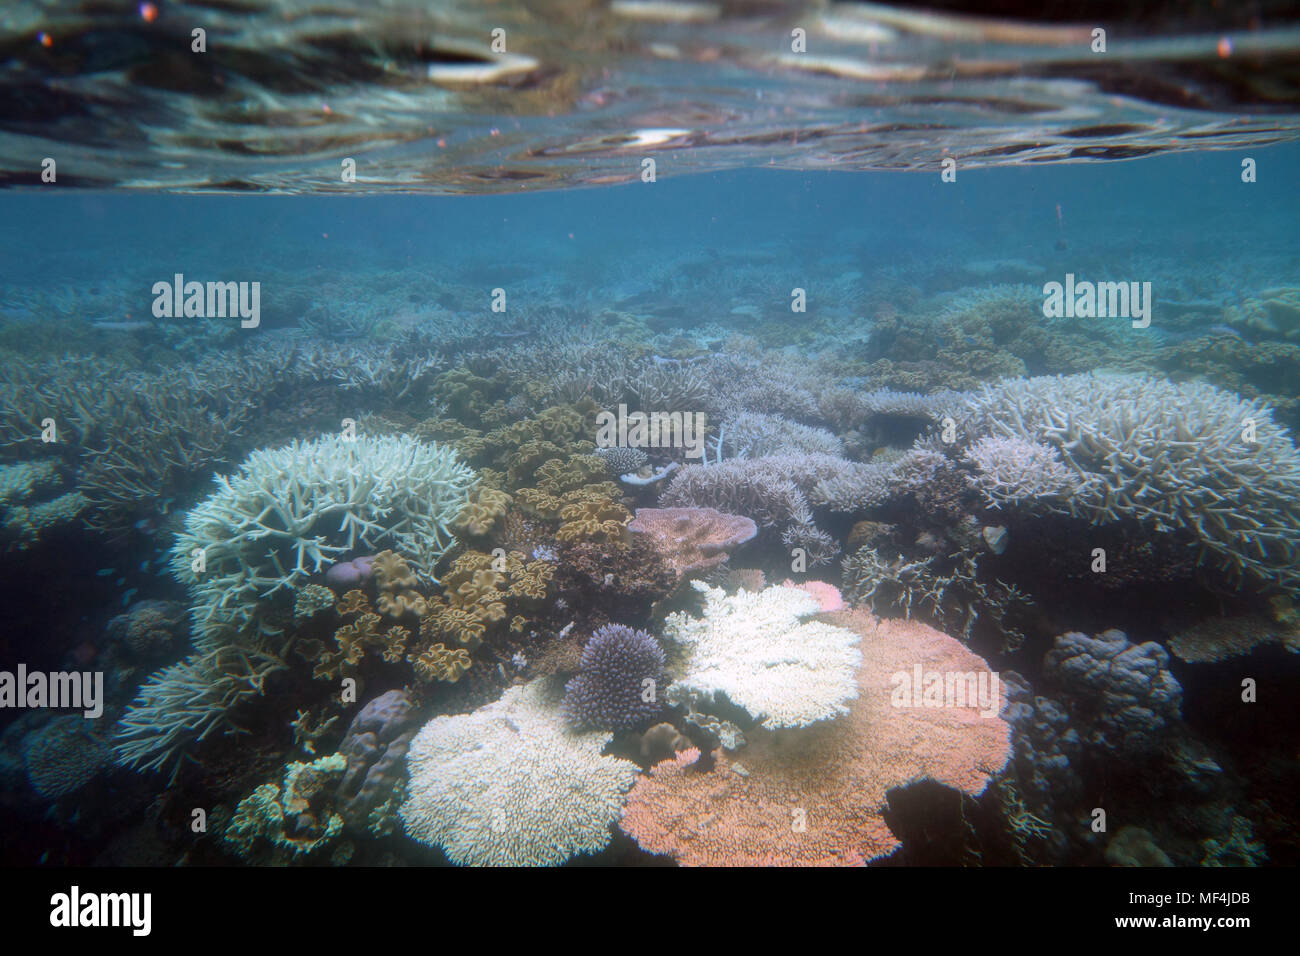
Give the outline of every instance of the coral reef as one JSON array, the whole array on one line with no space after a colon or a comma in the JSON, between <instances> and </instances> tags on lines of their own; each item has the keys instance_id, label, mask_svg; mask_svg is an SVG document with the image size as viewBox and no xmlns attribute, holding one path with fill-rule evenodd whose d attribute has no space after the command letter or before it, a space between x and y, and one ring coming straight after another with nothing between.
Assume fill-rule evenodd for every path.
<instances>
[{"instance_id":1,"label":"coral reef","mask_svg":"<svg viewBox=\"0 0 1300 956\"><path fill-rule=\"evenodd\" d=\"M1130 825L1122 828L1113 836L1107 846L1105 853L1106 862L1113 866L1138 867L1170 867L1174 865L1167 854L1156 844L1151 833L1140 827Z\"/></svg>"}]
</instances>

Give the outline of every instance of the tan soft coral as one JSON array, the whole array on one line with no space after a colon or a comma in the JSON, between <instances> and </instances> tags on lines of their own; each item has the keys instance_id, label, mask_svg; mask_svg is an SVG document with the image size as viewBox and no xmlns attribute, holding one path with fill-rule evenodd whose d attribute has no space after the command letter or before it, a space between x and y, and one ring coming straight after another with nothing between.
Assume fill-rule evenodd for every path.
<instances>
[{"instance_id":1,"label":"tan soft coral","mask_svg":"<svg viewBox=\"0 0 1300 956\"><path fill-rule=\"evenodd\" d=\"M377 605L381 613L392 618L399 618L406 614L423 615L427 609L426 599L415 590L419 585L419 580L404 558L392 551L387 550L375 555L373 560L374 574L379 593Z\"/></svg>"},{"instance_id":2,"label":"tan soft coral","mask_svg":"<svg viewBox=\"0 0 1300 956\"><path fill-rule=\"evenodd\" d=\"M431 600L421 622L421 636L427 640L440 636L454 637L462 645L475 646L484 639L489 625L504 620L507 615L507 602L514 603L543 600L554 570L546 561L527 562L519 552L511 552L502 557L470 550L458 558L443 579L444 595Z\"/></svg>"},{"instance_id":3,"label":"tan soft coral","mask_svg":"<svg viewBox=\"0 0 1300 956\"><path fill-rule=\"evenodd\" d=\"M425 648L417 655L412 658L416 674L423 680L430 682L438 680L455 683L472 666L469 654L462 648L449 649L441 643L435 643Z\"/></svg>"},{"instance_id":4,"label":"tan soft coral","mask_svg":"<svg viewBox=\"0 0 1300 956\"><path fill-rule=\"evenodd\" d=\"M462 537L483 537L491 534L505 516L513 502L512 496L504 492L481 486L472 492L467 503L452 524L453 529Z\"/></svg>"}]
</instances>

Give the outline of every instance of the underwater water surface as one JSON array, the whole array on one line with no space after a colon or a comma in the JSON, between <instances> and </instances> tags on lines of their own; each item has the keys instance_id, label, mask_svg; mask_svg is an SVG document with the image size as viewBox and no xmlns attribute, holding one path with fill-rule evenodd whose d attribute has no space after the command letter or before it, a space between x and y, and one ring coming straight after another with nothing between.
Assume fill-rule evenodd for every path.
<instances>
[{"instance_id":1,"label":"underwater water surface","mask_svg":"<svg viewBox=\"0 0 1300 956\"><path fill-rule=\"evenodd\" d=\"M1300 681L1300 201L1292 26L1222 24L1194 8L1163 32L1118 19L1109 67L1087 25L876 7L619 3L604 6L394 7L372 14L286 4L5 12L1 91L0 311L0 804L6 865L489 865L1288 866L1300 855L1297 685ZM207 23L210 53L177 52L193 21ZM807 19L815 61L789 49L791 27ZM498 13L513 46L491 47Z\"/></svg>"}]
</instances>

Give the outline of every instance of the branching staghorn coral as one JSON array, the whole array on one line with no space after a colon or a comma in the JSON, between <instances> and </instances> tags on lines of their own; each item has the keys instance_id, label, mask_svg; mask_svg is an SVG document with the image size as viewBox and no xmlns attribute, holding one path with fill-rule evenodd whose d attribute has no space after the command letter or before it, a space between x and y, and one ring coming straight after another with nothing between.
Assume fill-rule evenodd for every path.
<instances>
[{"instance_id":1,"label":"branching staghorn coral","mask_svg":"<svg viewBox=\"0 0 1300 956\"><path fill-rule=\"evenodd\" d=\"M769 455L814 453L839 457L843 455L843 446L839 439L829 432L794 422L780 416L746 412L734 416L722 423L721 429L726 435L728 448L736 450L726 452L733 457L761 458Z\"/></svg>"},{"instance_id":2,"label":"branching staghorn coral","mask_svg":"<svg viewBox=\"0 0 1300 956\"><path fill-rule=\"evenodd\" d=\"M1130 517L1158 532L1186 531L1202 544L1202 553L1230 575L1254 577L1286 586L1300 582L1300 451L1266 406L1201 383L1173 383L1143 376L1093 374L1006 381L970 396L963 429L974 440L968 459L978 467L973 482L994 504L1013 503L1037 510L1081 517L1099 525ZM1062 473L1043 447L1053 449L1072 479L1068 489L1061 489ZM1038 466L1037 476L1012 478L1017 464ZM996 446L986 438L1015 440Z\"/></svg>"},{"instance_id":3,"label":"branching staghorn coral","mask_svg":"<svg viewBox=\"0 0 1300 956\"><path fill-rule=\"evenodd\" d=\"M879 457L867 463L843 462L836 472L820 479L812 489L809 496L812 503L837 512L856 512L882 505L891 498L915 489L929 481L946 460L941 453L922 447L916 447L900 454Z\"/></svg>"},{"instance_id":4,"label":"branching staghorn coral","mask_svg":"<svg viewBox=\"0 0 1300 956\"><path fill-rule=\"evenodd\" d=\"M845 594L856 604L868 607L875 613L902 610L906 619L911 619L914 611L925 611L952 628L965 641L969 640L973 626L982 613L1003 636L1005 651L1014 651L1024 642L1024 634L1006 623L1007 612L1031 605L1033 601L1015 586L997 580L987 584L978 577L978 554L964 552L948 556L949 571L945 574L935 568L942 563L937 556L907 561L901 554L895 561L886 561L875 548L864 546L842 562Z\"/></svg>"},{"instance_id":5,"label":"branching staghorn coral","mask_svg":"<svg viewBox=\"0 0 1300 956\"><path fill-rule=\"evenodd\" d=\"M331 435L252 453L233 476L218 476L218 490L190 511L171 556L173 574L191 589L195 630L221 644L223 636L257 626L259 601L283 589L294 588L349 552L378 550L387 546L401 553L420 577L433 581L433 566L452 543L451 524L463 507L475 480L472 471L458 460L454 451L405 437L348 439ZM195 570L200 554L203 568Z\"/></svg>"},{"instance_id":6,"label":"branching staghorn coral","mask_svg":"<svg viewBox=\"0 0 1300 956\"><path fill-rule=\"evenodd\" d=\"M140 770L162 770L170 766L173 781L189 746L215 732L240 731L231 714L239 704L263 694L267 676L286 667L283 661L271 654L237 646L225 646L195 654L152 675L141 688L134 703L129 706L115 729L115 752L118 763Z\"/></svg>"},{"instance_id":7,"label":"branching staghorn coral","mask_svg":"<svg viewBox=\"0 0 1300 956\"><path fill-rule=\"evenodd\" d=\"M124 534L138 517L156 515L159 503L174 494L183 483L215 467L247 442L242 432L266 408L307 385L365 389L398 401L427 384L441 360L413 336L387 345L304 343L270 333L256 345L154 370L143 370L117 358L68 356L50 361L7 361L0 364L0 447L30 448L76 460L81 469L77 487L90 501L84 520L92 528L114 536ZM45 445L40 439L45 421L54 423L58 442Z\"/></svg>"}]
</instances>

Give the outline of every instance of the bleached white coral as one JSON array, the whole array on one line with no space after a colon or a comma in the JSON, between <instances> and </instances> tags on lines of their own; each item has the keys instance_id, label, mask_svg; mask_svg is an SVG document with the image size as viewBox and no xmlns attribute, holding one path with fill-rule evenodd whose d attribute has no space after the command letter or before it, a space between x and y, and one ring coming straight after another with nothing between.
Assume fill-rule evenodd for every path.
<instances>
[{"instance_id":1,"label":"bleached white coral","mask_svg":"<svg viewBox=\"0 0 1300 956\"><path fill-rule=\"evenodd\" d=\"M975 437L1017 439L1009 447L1024 450L1024 441L1053 449L1072 480L1060 493L1035 497L1034 508L1082 517L1100 524L1132 517L1158 532L1186 531L1200 541L1204 554L1232 573L1249 573L1284 584L1300 583L1300 451L1266 405L1200 382L1175 383L1145 376L1088 374L1003 381L969 397L965 431ZM1016 467L992 454L994 446L976 444L977 484L992 497L1019 498L1021 491L997 486ZM1046 485L1060 484L1059 469L1039 455Z\"/></svg>"},{"instance_id":2,"label":"bleached white coral","mask_svg":"<svg viewBox=\"0 0 1300 956\"><path fill-rule=\"evenodd\" d=\"M693 710L709 712L721 696L740 707L769 728L804 726L848 712L848 702L858 697L855 676L861 661L858 635L847 629L803 619L820 611L818 599L803 589L779 586L728 596L724 590L696 581L691 585L705 594L704 618L694 619L683 613L668 615L664 635L684 647L686 657L683 673L665 692L671 704L689 704Z\"/></svg>"},{"instance_id":3,"label":"bleached white coral","mask_svg":"<svg viewBox=\"0 0 1300 956\"><path fill-rule=\"evenodd\" d=\"M1014 436L987 436L972 443L964 458L977 469L970 482L983 493L989 505L996 508L1004 504L1019 504L1037 499L1068 494L1081 480L1062 463L1056 448Z\"/></svg>"},{"instance_id":4,"label":"bleached white coral","mask_svg":"<svg viewBox=\"0 0 1300 956\"><path fill-rule=\"evenodd\" d=\"M801 424L780 416L749 412L742 412L723 422L722 431L727 436L728 454L733 452L738 456L742 452L752 459L771 455L798 454L821 454L835 456L843 456L843 445L836 436L825 430Z\"/></svg>"},{"instance_id":5,"label":"bleached white coral","mask_svg":"<svg viewBox=\"0 0 1300 956\"><path fill-rule=\"evenodd\" d=\"M626 794L640 770L634 763L600 753L613 736L606 732L571 733L540 679L524 685L509 688L499 700L468 714L435 717L413 739L406 759L410 777L408 796L400 811L407 833L418 841L443 848L452 862L463 865L559 865L575 855L598 853L610 843L611 825L619 819Z\"/></svg>"},{"instance_id":6,"label":"bleached white coral","mask_svg":"<svg viewBox=\"0 0 1300 956\"><path fill-rule=\"evenodd\" d=\"M462 508L476 479L471 469L459 461L453 450L405 436L357 437L329 436L253 452L234 475L217 477L218 490L190 511L172 552L171 567L176 577L191 588L196 633L206 641L255 624L258 601L280 590L298 587L348 552L391 549L401 554L416 572L430 579L436 562L454 541L449 525Z\"/></svg>"}]
</instances>

